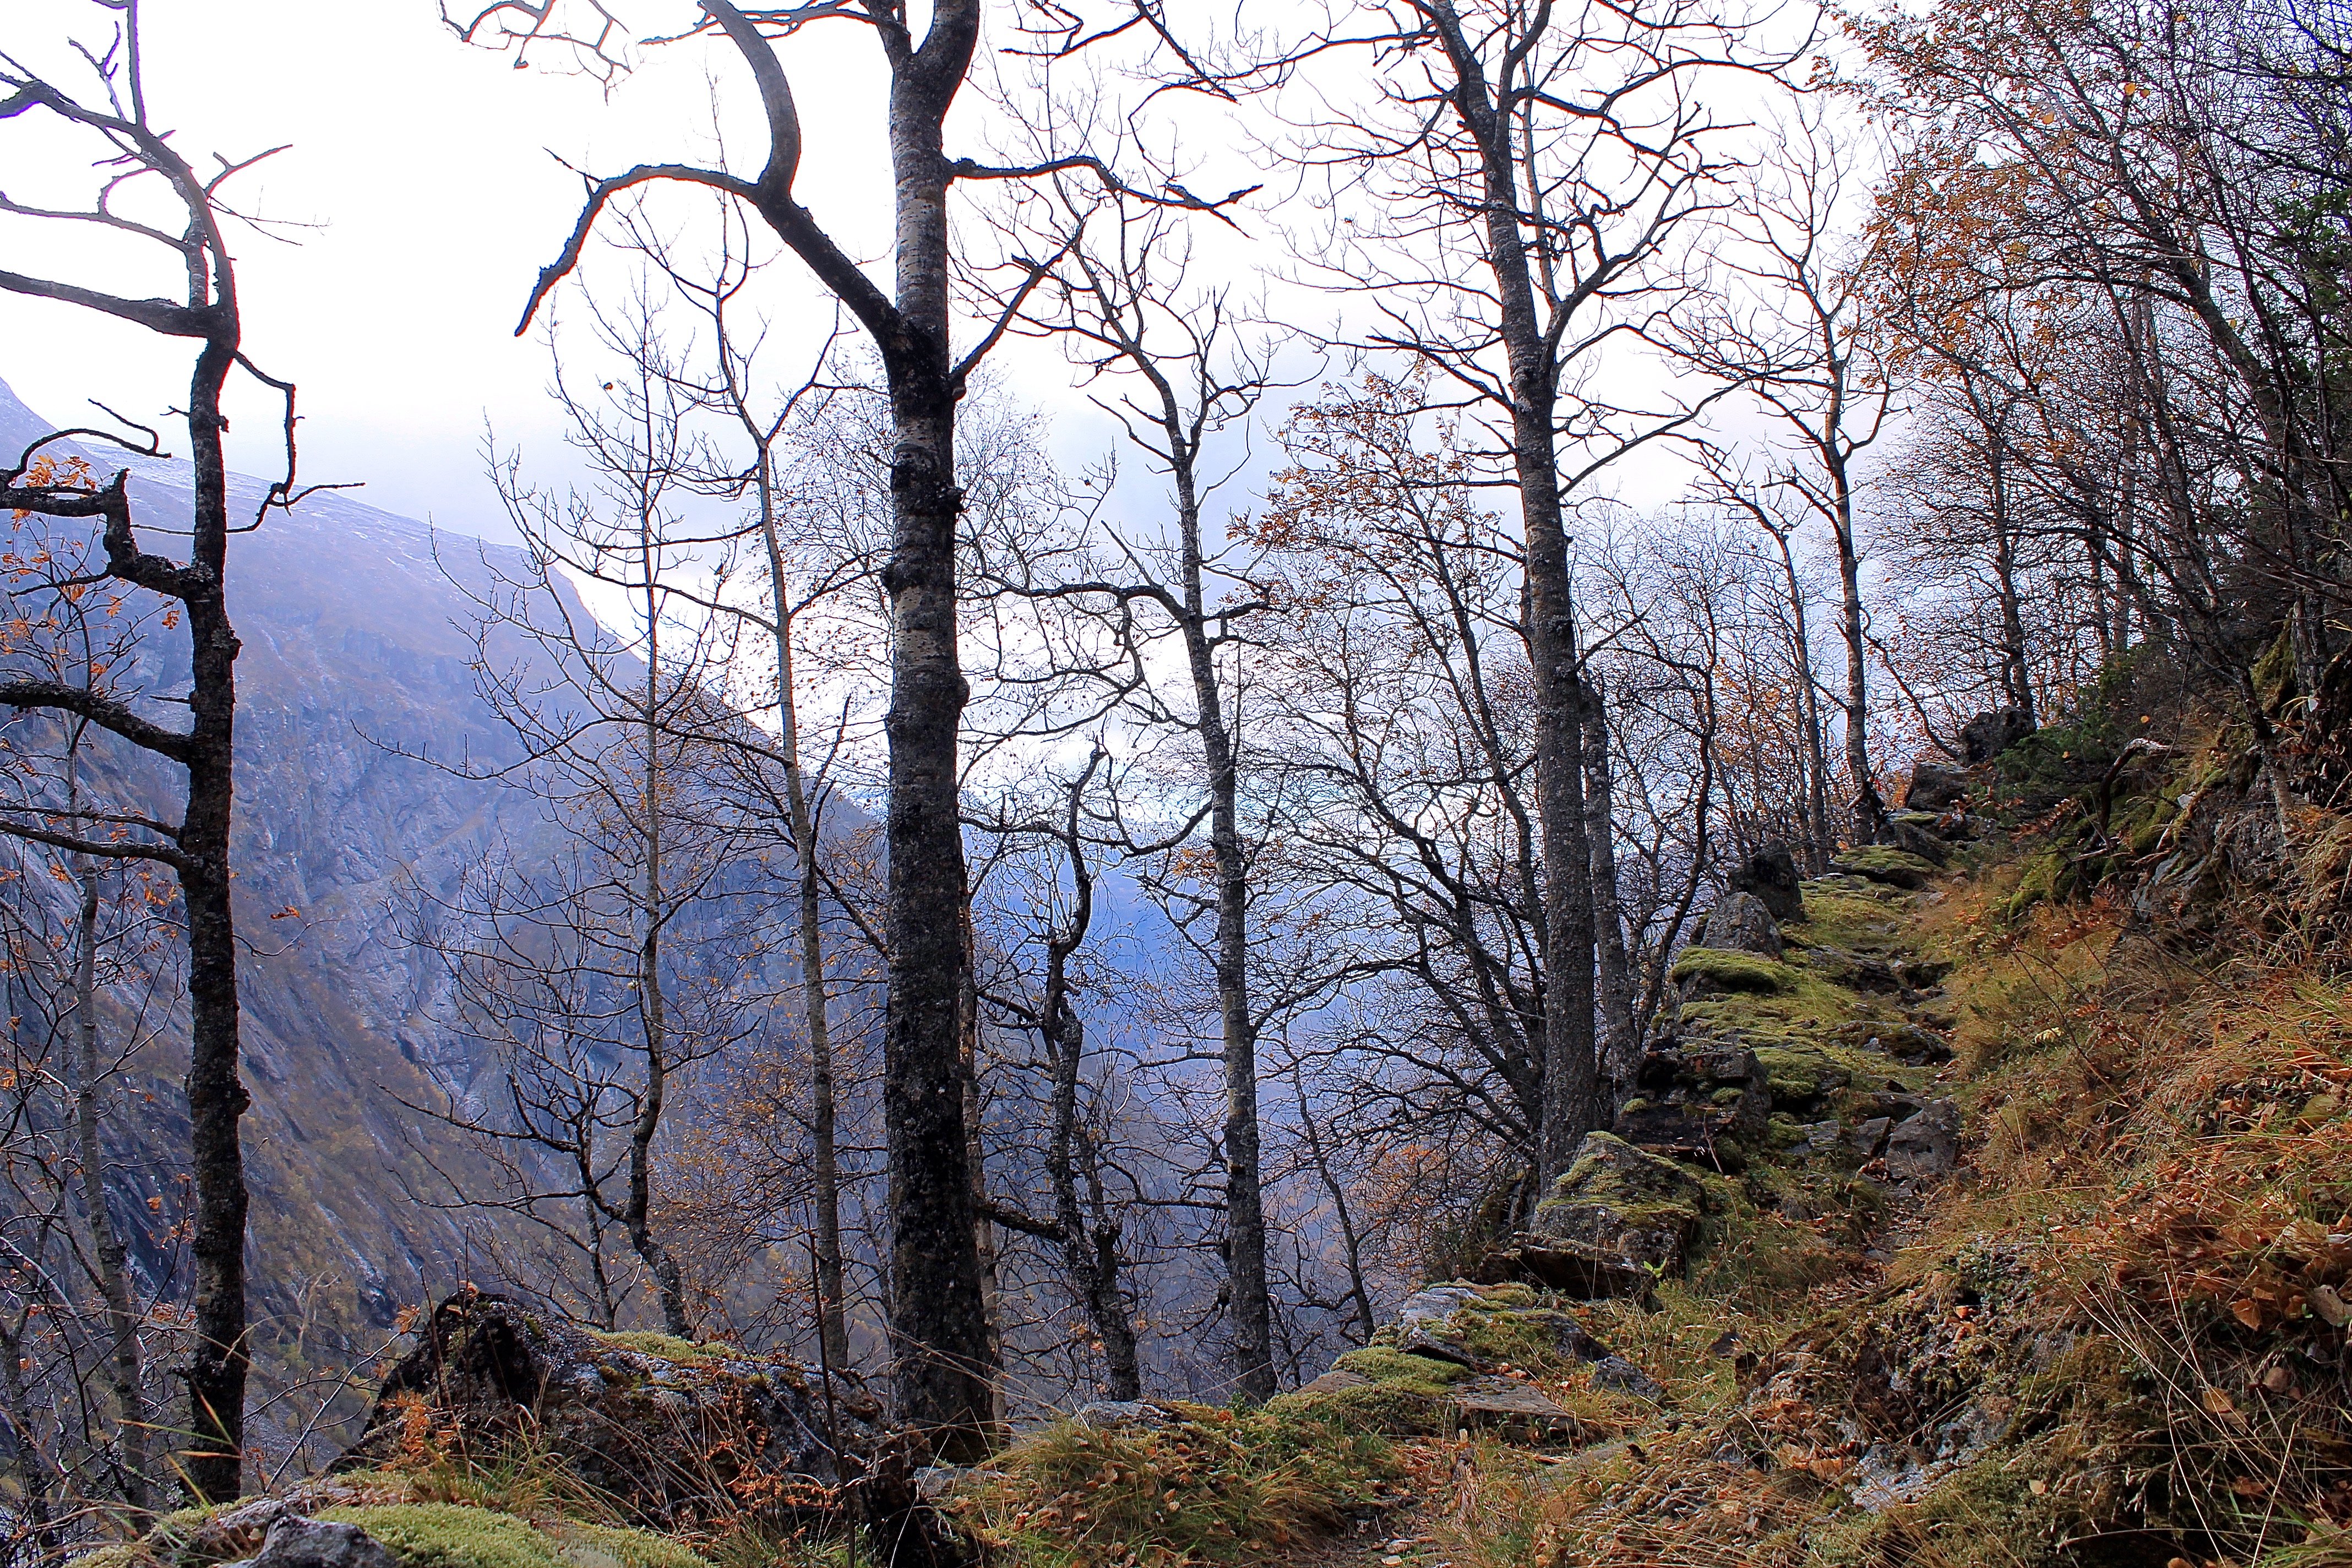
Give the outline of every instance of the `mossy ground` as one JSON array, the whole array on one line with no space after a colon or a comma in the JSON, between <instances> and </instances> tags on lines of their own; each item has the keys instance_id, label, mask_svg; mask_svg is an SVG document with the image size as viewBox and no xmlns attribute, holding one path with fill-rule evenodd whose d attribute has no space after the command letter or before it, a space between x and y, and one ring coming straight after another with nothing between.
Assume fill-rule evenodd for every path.
<instances>
[{"instance_id":1,"label":"mossy ground","mask_svg":"<svg viewBox=\"0 0 2352 1568\"><path fill-rule=\"evenodd\" d=\"M702 1556L674 1540L643 1531L569 1520L534 1521L489 1510L446 1503L393 1503L325 1509L316 1517L358 1525L396 1552L406 1568L711 1568Z\"/></svg>"},{"instance_id":2,"label":"mossy ground","mask_svg":"<svg viewBox=\"0 0 2352 1568\"><path fill-rule=\"evenodd\" d=\"M1354 1511L1394 1506L1403 1471L1391 1439L1351 1424L1345 1405L1296 1402L1249 1412L1194 1405L1172 1405L1169 1425L1097 1430L1063 1421L1017 1441L965 1485L950 1506L959 1526L997 1560L1043 1565L1230 1563L1265 1560L1300 1546Z\"/></svg>"}]
</instances>

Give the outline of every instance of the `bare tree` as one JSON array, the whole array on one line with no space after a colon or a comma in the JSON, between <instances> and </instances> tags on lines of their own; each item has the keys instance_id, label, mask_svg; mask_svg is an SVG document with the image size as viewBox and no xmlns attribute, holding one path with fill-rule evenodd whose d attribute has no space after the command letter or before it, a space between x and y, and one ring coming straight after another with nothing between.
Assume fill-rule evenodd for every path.
<instances>
[{"instance_id":1,"label":"bare tree","mask_svg":"<svg viewBox=\"0 0 2352 1568\"><path fill-rule=\"evenodd\" d=\"M1262 597L1204 535L1202 514L1223 478L1209 468L1208 444L1245 421L1272 380L1267 370L1236 351L1227 299L1218 291L1186 300L1189 244L1164 205L1136 202L1117 190L1095 198L1061 181L1048 236L1062 260L1028 302L1027 329L1055 338L1103 388L1095 400L1120 421L1128 440L1170 484L1171 527L1164 538L1111 533L1097 560L1078 563L1066 580L1040 579L1033 560L1006 583L1013 593L1097 607L1122 658L1104 670L1143 722L1187 733L1199 744L1205 804L1181 837L1205 817L1213 876L1207 900L1161 881L1177 903L1176 927L1189 938L1204 914L1214 930L1203 947L1213 978L1225 1103L1221 1139L1225 1174L1225 1258L1239 1394L1259 1402L1274 1394L1256 1040L1259 1017L1249 974L1249 858L1242 819L1242 746L1226 669L1248 616L1265 607ZM1181 646L1188 691L1174 703L1162 700L1146 675L1145 647L1171 633Z\"/></svg>"},{"instance_id":2,"label":"bare tree","mask_svg":"<svg viewBox=\"0 0 2352 1568\"><path fill-rule=\"evenodd\" d=\"M1328 264L1337 287L1373 293L1385 319L1369 340L1423 361L1482 414L1495 442L1494 467L1518 496L1544 901L1542 1114L1535 1163L1543 1181L1562 1173L1582 1134L1603 1121L1594 1027L1594 928L1585 804L1584 720L1567 507L1579 488L1627 454L1685 428L1697 407L1624 408L1601 395L1590 369L1600 354L1659 334L1660 318L1690 287L1689 240L1724 199L1732 154L1695 89L1700 74L1741 54L1738 25L1694 0L1635 5L1463 6L1453 0L1400 0L1349 14L1348 32L1381 47L1383 112L1314 127L1320 160L1351 174L1364 200L1349 203Z\"/></svg>"},{"instance_id":3,"label":"bare tree","mask_svg":"<svg viewBox=\"0 0 2352 1568\"><path fill-rule=\"evenodd\" d=\"M1876 789L1870 754L1869 647L1857 498L1860 457L1881 435L1893 405L1893 381L1874 348L1866 310L1868 258L1839 255L1837 231L1854 163L1853 149L1840 143L1826 123L1830 100L1800 101L1747 188L1734 266L1761 296L1744 314L1731 308L1702 331L1714 343L1708 354L1726 379L1745 384L1788 436L1787 451L1771 461L1767 483L1801 500L1803 511L1827 527L1834 546L1839 584L1838 626L1845 654L1843 749L1857 835L1866 842L1884 836L1885 807Z\"/></svg>"},{"instance_id":4,"label":"bare tree","mask_svg":"<svg viewBox=\"0 0 2352 1568\"><path fill-rule=\"evenodd\" d=\"M149 118L143 44L135 4L108 4L111 39L77 47L90 79L86 92L0 54L0 121L43 114L89 139L98 150L105 184L89 209L48 212L0 197L0 210L158 247L184 291L181 299L128 297L0 268L0 289L70 305L197 345L185 406L192 532L185 561L152 552L145 547L125 470L103 484L57 445L73 436L126 444L132 451L159 456L158 437L143 428L132 441L104 430L63 430L12 459L0 470L0 509L98 525L99 557L78 582L62 576L46 586L68 596L98 585L105 592L168 601L173 619L185 619L191 686L185 695L148 692L131 684L134 671L109 667L109 677L63 680L49 673L0 680L0 706L75 715L176 772L184 779L177 818L122 810L86 819L65 830L39 825L38 813L13 813L5 832L98 859L146 859L170 866L185 906L191 1011L187 1099L195 1185L194 1337L184 1471L191 1492L202 1500L233 1497L239 1491L248 1365L245 1228L247 1204L238 1121L249 1101L241 1079L231 839L237 641L226 603L230 534L223 389L240 368L283 401L287 465L268 489L254 525L302 493L294 488L294 387L263 374L243 350L243 319L226 226L239 216L223 194L228 182L268 153L199 173ZM125 215L119 192L155 189L180 216L163 227ZM157 704L186 708L185 728L150 716ZM94 836L87 820L125 831Z\"/></svg>"},{"instance_id":5,"label":"bare tree","mask_svg":"<svg viewBox=\"0 0 2352 1568\"><path fill-rule=\"evenodd\" d=\"M960 1004L968 958L960 921L966 874L956 795L958 725L968 693L958 648L956 406L974 371L1010 324L1002 313L961 356L954 352L950 189L960 182L1021 180L1057 169L1108 170L1090 153L1056 157L1045 166L998 167L945 154L944 120L971 68L981 28L982 0L941 0L919 35L913 7L899 0L742 9L723 0L699 0L701 32L724 34L752 74L768 127L767 162L755 178L678 164L648 164L592 183L580 219L557 261L543 269L524 319L576 265L598 219L614 197L652 183L688 183L720 191L749 205L866 331L883 368L891 410L892 555L884 574L893 628L887 819L889 991L883 1090L891 1165L895 1387L901 1418L955 1455L974 1450L989 1427L995 1366L983 1310L961 1068ZM895 205L895 296L877 284L794 195L803 132L785 71L771 39L827 18L867 26L888 68L887 136ZM451 24L466 38L525 46L553 36L598 68L616 70L617 22L603 5L578 0L583 21L571 26L567 0L500 0ZM1207 206L1173 192L1170 203Z\"/></svg>"}]
</instances>

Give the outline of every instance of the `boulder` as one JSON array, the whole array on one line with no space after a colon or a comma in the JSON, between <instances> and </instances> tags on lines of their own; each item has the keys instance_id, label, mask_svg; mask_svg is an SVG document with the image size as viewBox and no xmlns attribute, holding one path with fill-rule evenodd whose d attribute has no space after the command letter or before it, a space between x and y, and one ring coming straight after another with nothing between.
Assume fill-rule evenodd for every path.
<instances>
[{"instance_id":1,"label":"boulder","mask_svg":"<svg viewBox=\"0 0 2352 1568\"><path fill-rule=\"evenodd\" d=\"M1485 1253L1473 1276L1482 1285L1526 1280L1580 1300L1622 1300L1646 1303L1654 1294L1654 1277L1641 1266L1566 1240L1521 1233Z\"/></svg>"},{"instance_id":2,"label":"boulder","mask_svg":"<svg viewBox=\"0 0 2352 1568\"><path fill-rule=\"evenodd\" d=\"M1692 945L1714 950L1745 952L1778 961L1783 957L1783 945L1777 921L1762 900L1751 893L1734 891L1717 902L1703 921Z\"/></svg>"},{"instance_id":3,"label":"boulder","mask_svg":"<svg viewBox=\"0 0 2352 1568\"><path fill-rule=\"evenodd\" d=\"M340 1471L393 1463L418 1441L489 1453L519 1440L551 1456L635 1521L662 1528L688 1517L740 1510L744 1498L770 1498L779 1511L792 1511L862 1472L877 1447L880 1405L854 1373L835 1372L829 1395L814 1370L780 1356L746 1354L721 1344L695 1344L659 1334L598 1334L497 1295L469 1288L441 1301L420 1332L417 1345L387 1374L357 1442L333 1465Z\"/></svg>"},{"instance_id":4,"label":"boulder","mask_svg":"<svg viewBox=\"0 0 2352 1568\"><path fill-rule=\"evenodd\" d=\"M1458 1429L1497 1428L1526 1440L1577 1437L1581 1426L1574 1414L1529 1384L1501 1376L1477 1377L1454 1385L1447 1391L1454 1407Z\"/></svg>"},{"instance_id":5,"label":"boulder","mask_svg":"<svg viewBox=\"0 0 2352 1568\"><path fill-rule=\"evenodd\" d=\"M1957 1166L1961 1117L1956 1100L1940 1098L1895 1126L1887 1136L1885 1156L1888 1175L1895 1181L1914 1182L1945 1174Z\"/></svg>"},{"instance_id":6,"label":"boulder","mask_svg":"<svg viewBox=\"0 0 2352 1568\"><path fill-rule=\"evenodd\" d=\"M1766 1139L1772 1103L1768 1079L1753 1052L1741 1047L1707 1047L1693 1044L1687 1049L1666 1046L1645 1052L1635 1070L1633 1093L1622 1105L1611 1128L1616 1138L1652 1153L1721 1170L1740 1171Z\"/></svg>"},{"instance_id":7,"label":"boulder","mask_svg":"<svg viewBox=\"0 0 2352 1568\"><path fill-rule=\"evenodd\" d=\"M1973 717L1961 727L1960 737L1965 761L1971 765L1988 762L2035 732L2037 727L2031 716L2021 708L2000 708Z\"/></svg>"},{"instance_id":8,"label":"boulder","mask_svg":"<svg viewBox=\"0 0 2352 1568\"><path fill-rule=\"evenodd\" d=\"M1571 1164L1534 1215L1531 1230L1538 1238L1565 1242L1604 1258L1663 1273L1679 1273L1698 1238L1712 1201L1703 1182L1675 1161L1638 1147L1609 1132L1588 1133Z\"/></svg>"},{"instance_id":9,"label":"boulder","mask_svg":"<svg viewBox=\"0 0 2352 1568\"><path fill-rule=\"evenodd\" d=\"M1667 973L1679 988L1680 999L1688 1002L1736 994L1773 995L1791 989L1799 977L1784 964L1758 953L1706 947L1695 942L1678 952Z\"/></svg>"},{"instance_id":10,"label":"boulder","mask_svg":"<svg viewBox=\"0 0 2352 1568\"><path fill-rule=\"evenodd\" d=\"M1856 847L1842 853L1832 860L1832 869L1907 891L1924 888L1934 879L1937 868L1934 862L1897 847L1874 844Z\"/></svg>"},{"instance_id":11,"label":"boulder","mask_svg":"<svg viewBox=\"0 0 2352 1568\"><path fill-rule=\"evenodd\" d=\"M1772 840L1734 869L1727 879L1730 892L1749 894L1761 902L1777 922L1803 918L1801 881L1792 853L1785 841Z\"/></svg>"},{"instance_id":12,"label":"boulder","mask_svg":"<svg viewBox=\"0 0 2352 1568\"><path fill-rule=\"evenodd\" d=\"M1950 857L1950 846L1943 837L1916 822L1900 816L1890 818L1886 826L1885 839L1892 847L1940 868L1948 864Z\"/></svg>"},{"instance_id":13,"label":"boulder","mask_svg":"<svg viewBox=\"0 0 2352 1568\"><path fill-rule=\"evenodd\" d=\"M1940 816L1963 804L1969 792L1969 781L1962 775L1929 763L1922 762L1916 764L1903 801L1906 809Z\"/></svg>"},{"instance_id":14,"label":"boulder","mask_svg":"<svg viewBox=\"0 0 2352 1568\"><path fill-rule=\"evenodd\" d=\"M289 1513L280 1515L268 1528L261 1551L248 1562L250 1568L404 1568L401 1561L392 1551L356 1524L327 1522Z\"/></svg>"}]
</instances>

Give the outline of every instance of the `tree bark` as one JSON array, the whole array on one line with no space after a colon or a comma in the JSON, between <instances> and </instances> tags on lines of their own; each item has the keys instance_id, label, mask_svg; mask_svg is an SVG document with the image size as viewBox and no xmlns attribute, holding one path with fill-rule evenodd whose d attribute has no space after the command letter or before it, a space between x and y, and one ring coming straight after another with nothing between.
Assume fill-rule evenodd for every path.
<instances>
[{"instance_id":1,"label":"tree bark","mask_svg":"<svg viewBox=\"0 0 2352 1568\"><path fill-rule=\"evenodd\" d=\"M227 615L225 589L229 528L220 391L238 354L233 331L207 342L192 380L188 423L196 482L190 591L184 597L192 644L187 805L178 845L185 860L179 872L188 920L191 1050L185 1089L191 1121L191 1162L195 1186L194 1309L195 1334L189 1372L192 1441L184 1467L193 1496L214 1502L236 1497L241 1489L243 1405L249 1369L245 1253L247 1209L239 1121L251 1101L240 1077L241 1047L230 843L234 801L235 662L240 647Z\"/></svg>"},{"instance_id":2,"label":"tree bark","mask_svg":"<svg viewBox=\"0 0 2352 1568\"><path fill-rule=\"evenodd\" d=\"M1633 983L1625 944L1616 872L1612 768L1605 700L1597 681L1586 683L1584 744L1587 791L1586 812L1597 956L1597 999L1601 1026L1600 1058L1610 1100L1601 1110L1612 1110L1615 1100L1630 1093L1641 1047L1633 1016Z\"/></svg>"},{"instance_id":3,"label":"tree bark","mask_svg":"<svg viewBox=\"0 0 2352 1568\"><path fill-rule=\"evenodd\" d=\"M1544 1029L1542 1116L1535 1150L1538 1182L1544 1188L1566 1170L1583 1134L1600 1124L1599 1066L1595 1046L1594 915L1584 796L1583 691L1576 644L1571 573L1560 495L1557 446L1559 366L1537 306L1533 272L1516 184L1518 162L1513 126L1498 107L1483 63L1451 0L1421 0L1452 69L1451 102L1475 148L1482 187L1485 259L1496 285L1500 341L1507 359L1512 462L1519 497L1525 552L1525 625L1535 690L1538 816L1543 839Z\"/></svg>"},{"instance_id":4,"label":"tree bark","mask_svg":"<svg viewBox=\"0 0 2352 1568\"><path fill-rule=\"evenodd\" d=\"M776 513L773 464L761 431L748 418L745 422L759 447L755 476L761 539L769 564L779 708L779 750L782 759L789 824L796 853L798 943L804 1020L811 1058L811 1113L814 1264L819 1333L828 1366L848 1367L844 1258L840 1226L837 1109L820 898L819 847L802 759L792 641L793 618Z\"/></svg>"},{"instance_id":5,"label":"tree bark","mask_svg":"<svg viewBox=\"0 0 2352 1568\"><path fill-rule=\"evenodd\" d=\"M668 914L665 880L663 817L670 787L662 764L660 598L656 584L656 548L650 512L639 513L646 627L646 665L640 743L645 747L639 789L644 862L640 889L636 981L646 1076L638 1116L632 1127L623 1220L633 1247L654 1278L667 1332L685 1339L693 1333L681 1274L674 1257L654 1233L651 1216L651 1152L666 1106L668 1046L665 985L662 973L662 939Z\"/></svg>"}]
</instances>

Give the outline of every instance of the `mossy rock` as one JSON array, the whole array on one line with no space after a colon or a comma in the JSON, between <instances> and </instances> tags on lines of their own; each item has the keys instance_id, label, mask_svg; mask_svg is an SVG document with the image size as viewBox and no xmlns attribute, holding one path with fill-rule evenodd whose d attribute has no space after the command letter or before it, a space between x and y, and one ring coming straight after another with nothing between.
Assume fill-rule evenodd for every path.
<instances>
[{"instance_id":1,"label":"mossy rock","mask_svg":"<svg viewBox=\"0 0 2352 1568\"><path fill-rule=\"evenodd\" d=\"M1806 1047L1758 1046L1751 1047L1777 1106L1807 1103L1851 1082L1854 1074L1822 1049Z\"/></svg>"},{"instance_id":2,"label":"mossy rock","mask_svg":"<svg viewBox=\"0 0 2352 1568\"><path fill-rule=\"evenodd\" d=\"M1586 1136L1572 1164L1535 1212L1530 1227L1537 1236L1559 1239L1661 1272L1679 1271L1702 1235L1705 1218L1714 1205L1700 1175L1672 1160L1635 1146L1608 1132L1593 1132Z\"/></svg>"},{"instance_id":3,"label":"mossy rock","mask_svg":"<svg viewBox=\"0 0 2352 1568\"><path fill-rule=\"evenodd\" d=\"M1907 890L1926 888L1938 874L1937 868L1927 859L1895 847L1883 845L1865 845L1848 849L1832 859L1832 868Z\"/></svg>"},{"instance_id":4,"label":"mossy rock","mask_svg":"<svg viewBox=\"0 0 2352 1568\"><path fill-rule=\"evenodd\" d=\"M782 1515L825 1506L804 1479L835 1480L838 1458L872 1451L880 1405L854 1373L836 1372L828 1395L810 1370L780 1356L739 1357L723 1346L699 1346L662 1334L597 1334L491 1294L468 1289L444 1300L420 1329L416 1346L388 1373L358 1442L334 1464L337 1471L406 1465L412 1411L424 1411L436 1445L457 1444L472 1455L493 1456L509 1449L542 1452L610 1502L627 1521L662 1529L740 1507L751 1497Z\"/></svg>"},{"instance_id":5,"label":"mossy rock","mask_svg":"<svg viewBox=\"0 0 2352 1568\"><path fill-rule=\"evenodd\" d=\"M442 1503L406 1503L331 1508L315 1516L323 1520L357 1525L394 1552L408 1568L710 1568L705 1559L673 1541L644 1531L570 1522L550 1526L488 1510Z\"/></svg>"},{"instance_id":6,"label":"mossy rock","mask_svg":"<svg viewBox=\"0 0 2352 1568\"><path fill-rule=\"evenodd\" d=\"M705 1363L740 1357L735 1348L719 1341L700 1343L656 1331L591 1331L592 1337L613 1347L681 1363Z\"/></svg>"},{"instance_id":7,"label":"mossy rock","mask_svg":"<svg viewBox=\"0 0 2352 1568\"><path fill-rule=\"evenodd\" d=\"M1334 1368L1370 1379L1373 1383L1432 1397L1442 1396L1447 1385L1472 1374L1468 1367L1432 1357L1408 1353L1387 1345L1374 1344L1347 1353L1335 1360Z\"/></svg>"},{"instance_id":8,"label":"mossy rock","mask_svg":"<svg viewBox=\"0 0 2352 1568\"><path fill-rule=\"evenodd\" d=\"M1670 971L1670 978L1696 992L1718 992L1772 995L1797 989L1799 974L1788 964L1746 952L1691 946L1677 956Z\"/></svg>"},{"instance_id":9,"label":"mossy rock","mask_svg":"<svg viewBox=\"0 0 2352 1568\"><path fill-rule=\"evenodd\" d=\"M1451 1435L1455 1406L1446 1395L1400 1383L1375 1380L1357 1386L1331 1389L1307 1388L1276 1395L1263 1409L1276 1419L1333 1425L1349 1431L1407 1436Z\"/></svg>"}]
</instances>

